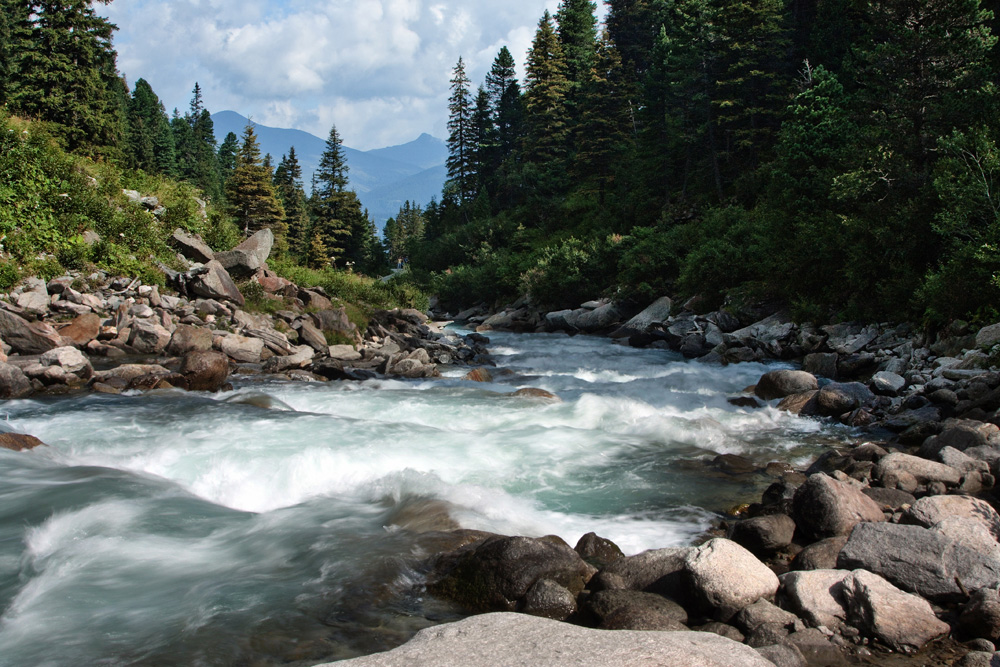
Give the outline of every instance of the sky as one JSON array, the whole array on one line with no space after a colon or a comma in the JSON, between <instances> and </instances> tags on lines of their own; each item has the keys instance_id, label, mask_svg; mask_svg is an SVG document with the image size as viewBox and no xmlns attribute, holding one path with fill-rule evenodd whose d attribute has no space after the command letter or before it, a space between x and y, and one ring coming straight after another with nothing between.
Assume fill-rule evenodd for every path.
<instances>
[{"instance_id":1,"label":"sky","mask_svg":"<svg viewBox=\"0 0 1000 667\"><path fill-rule=\"evenodd\" d=\"M187 111L195 81L201 85L205 107L213 112L231 109L265 126L301 129L325 139L334 123L346 146L363 150L405 143L425 132L445 139L450 77L460 55L464 59L473 90L482 83L499 49L506 44L517 62L522 81L524 58L545 9L554 14L559 0L285 0L118 0L95 8L119 27L114 39L119 68L130 84L141 77L150 83L168 111ZM598 3L599 18L604 16L603 2Z\"/></svg>"}]
</instances>

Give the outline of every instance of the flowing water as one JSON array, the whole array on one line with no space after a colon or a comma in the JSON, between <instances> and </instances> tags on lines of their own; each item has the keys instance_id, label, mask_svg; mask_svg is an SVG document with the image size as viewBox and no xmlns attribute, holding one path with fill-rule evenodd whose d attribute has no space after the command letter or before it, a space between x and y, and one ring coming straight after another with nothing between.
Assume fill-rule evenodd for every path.
<instances>
[{"instance_id":1,"label":"flowing water","mask_svg":"<svg viewBox=\"0 0 1000 667\"><path fill-rule=\"evenodd\" d=\"M462 381L463 368L440 380L349 383L282 383L237 377L235 393L215 395L173 392L128 396L87 395L6 402L0 408L8 429L33 434L51 446L22 454L0 449L0 665L306 665L373 652L402 643L420 628L461 617L461 610L427 596L420 587L425 556L447 544L434 529L458 526L507 534L558 535L571 544L590 530L615 541L626 553L689 543L731 505L754 500L771 480L764 475L728 476L708 464L719 453L741 454L762 465L774 459L802 464L848 432L766 408L753 410L728 405L726 397L755 382L768 367L754 363L719 368L685 360L668 351L630 349L601 338L496 334L490 346L498 364L492 384ZM539 387L560 396L561 403L510 395L519 387Z\"/></svg>"}]
</instances>

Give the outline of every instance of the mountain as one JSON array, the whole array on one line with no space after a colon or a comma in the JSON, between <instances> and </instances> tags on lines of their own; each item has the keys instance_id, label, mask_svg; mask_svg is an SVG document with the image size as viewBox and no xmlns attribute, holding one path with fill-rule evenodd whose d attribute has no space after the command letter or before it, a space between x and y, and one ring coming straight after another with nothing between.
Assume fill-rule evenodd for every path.
<instances>
[{"instance_id":1,"label":"mountain","mask_svg":"<svg viewBox=\"0 0 1000 667\"><path fill-rule=\"evenodd\" d=\"M446 177L445 162L448 154L445 142L425 133L413 141L401 145L364 151L342 146L349 169L348 175L350 187L356 191L362 204L381 230L388 217L394 217L405 200L424 206L433 197L439 197ZM275 128L253 123L263 155L270 152L275 166L293 145L303 171L303 182L308 193L312 175L318 166L322 153L325 149L325 140L300 130ZM234 111L222 111L212 114L216 138L219 144L230 131L240 137L249 120Z\"/></svg>"}]
</instances>

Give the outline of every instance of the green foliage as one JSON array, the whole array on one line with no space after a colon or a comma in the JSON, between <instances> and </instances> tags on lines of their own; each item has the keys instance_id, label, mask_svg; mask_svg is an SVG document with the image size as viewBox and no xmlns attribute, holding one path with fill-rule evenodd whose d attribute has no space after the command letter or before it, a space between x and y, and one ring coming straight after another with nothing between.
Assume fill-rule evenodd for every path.
<instances>
[{"instance_id":1,"label":"green foliage","mask_svg":"<svg viewBox=\"0 0 1000 667\"><path fill-rule=\"evenodd\" d=\"M609 283L609 275L614 273L616 244L606 241L587 241L571 237L541 249L534 266L522 276L522 286L535 302L554 308L574 308L596 296L594 286Z\"/></svg>"},{"instance_id":2,"label":"green foliage","mask_svg":"<svg viewBox=\"0 0 1000 667\"><path fill-rule=\"evenodd\" d=\"M321 286L334 299L347 304L354 304L365 309L377 309L410 308L427 309L427 295L413 285L402 281L394 281L384 282L355 273L331 268L312 269L285 262L274 262L272 268L280 275L303 287Z\"/></svg>"}]
</instances>

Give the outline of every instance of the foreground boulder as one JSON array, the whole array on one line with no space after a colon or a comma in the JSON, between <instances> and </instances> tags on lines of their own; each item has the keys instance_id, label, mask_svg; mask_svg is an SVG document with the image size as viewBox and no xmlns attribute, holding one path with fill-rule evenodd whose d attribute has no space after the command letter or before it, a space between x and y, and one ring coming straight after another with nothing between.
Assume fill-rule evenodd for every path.
<instances>
[{"instance_id":1,"label":"foreground boulder","mask_svg":"<svg viewBox=\"0 0 1000 667\"><path fill-rule=\"evenodd\" d=\"M17 433L0 433L0 448L15 451L27 451L46 444L34 436Z\"/></svg>"},{"instance_id":2,"label":"foreground boulder","mask_svg":"<svg viewBox=\"0 0 1000 667\"><path fill-rule=\"evenodd\" d=\"M613 631L593 630L555 621L520 614L494 613L476 616L461 621L422 630L408 643L391 651L329 664L321 667L473 667L487 665L494 667L561 667L565 665L598 665L610 667L774 667L774 664L749 647L710 632L652 632L617 630Z\"/></svg>"},{"instance_id":3,"label":"foreground boulder","mask_svg":"<svg viewBox=\"0 0 1000 667\"><path fill-rule=\"evenodd\" d=\"M805 371L793 370L777 370L768 372L761 377L754 390L756 395L765 400L777 399L818 389L818 382L815 376Z\"/></svg>"},{"instance_id":4,"label":"foreground boulder","mask_svg":"<svg viewBox=\"0 0 1000 667\"><path fill-rule=\"evenodd\" d=\"M823 473L813 475L796 491L793 501L793 515L797 526L805 535L817 539L846 535L860 522L880 522L886 520L880 506L855 486L835 480Z\"/></svg>"},{"instance_id":5,"label":"foreground boulder","mask_svg":"<svg viewBox=\"0 0 1000 667\"><path fill-rule=\"evenodd\" d=\"M219 391L225 385L229 375L229 361L226 355L217 351L210 350L192 352L184 357L180 371L187 381L189 389L193 391Z\"/></svg>"},{"instance_id":6,"label":"foreground boulder","mask_svg":"<svg viewBox=\"0 0 1000 667\"><path fill-rule=\"evenodd\" d=\"M876 640L896 651L908 651L920 649L927 642L950 633L949 625L938 619L927 601L917 596L905 593L875 574L858 569L842 582L842 595L848 611L849 623L860 631L862 635Z\"/></svg>"},{"instance_id":7,"label":"foreground boulder","mask_svg":"<svg viewBox=\"0 0 1000 667\"><path fill-rule=\"evenodd\" d=\"M27 355L41 354L47 351L62 346L61 336L50 325L39 322L30 322L13 313L0 309L0 339L11 346L14 352Z\"/></svg>"},{"instance_id":8,"label":"foreground boulder","mask_svg":"<svg viewBox=\"0 0 1000 667\"><path fill-rule=\"evenodd\" d=\"M747 550L731 540L716 538L691 551L685 559L685 571L695 602L718 620L727 621L738 612L762 598L773 597L780 585L776 575Z\"/></svg>"}]
</instances>

